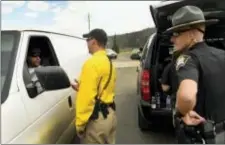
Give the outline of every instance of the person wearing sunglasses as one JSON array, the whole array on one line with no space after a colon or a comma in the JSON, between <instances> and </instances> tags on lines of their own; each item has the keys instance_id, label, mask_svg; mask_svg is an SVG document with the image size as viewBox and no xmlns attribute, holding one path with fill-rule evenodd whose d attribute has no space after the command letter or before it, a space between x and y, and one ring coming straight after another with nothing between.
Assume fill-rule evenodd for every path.
<instances>
[{"instance_id":1,"label":"person wearing sunglasses","mask_svg":"<svg viewBox=\"0 0 225 145\"><path fill-rule=\"evenodd\" d=\"M29 72L31 76L31 79L35 86L36 86L37 94L40 94L43 90L43 88L41 86L40 82L39 82L35 72L35 68L40 67L41 67L41 57L40 59L41 52L40 48L33 48L29 50L28 53L27 61L28 67Z\"/></svg>"},{"instance_id":2,"label":"person wearing sunglasses","mask_svg":"<svg viewBox=\"0 0 225 145\"><path fill-rule=\"evenodd\" d=\"M41 60L40 56L41 52L40 48L32 48L28 53L28 67L31 68L39 67L41 62Z\"/></svg>"},{"instance_id":3,"label":"person wearing sunglasses","mask_svg":"<svg viewBox=\"0 0 225 145\"><path fill-rule=\"evenodd\" d=\"M181 120L182 125L179 124L180 129L177 134L178 143L225 143L225 115L224 111L225 101L225 89L224 85L225 79L224 75L225 73L225 51L209 46L204 41L204 36L207 26L217 23L217 19L206 20L203 12L199 7L188 5L180 8L172 15L172 27L166 30L165 33L172 34L171 41L174 45L175 49L182 52L178 58L175 65L176 73L178 81L178 85L176 99L177 118ZM190 133L190 127L192 127L192 133ZM188 127L188 131L186 127Z\"/></svg>"},{"instance_id":4,"label":"person wearing sunglasses","mask_svg":"<svg viewBox=\"0 0 225 145\"><path fill-rule=\"evenodd\" d=\"M77 134L80 139L81 143L86 144L114 144L115 140L117 120L115 112L115 105L114 101L115 91L116 75L116 71L112 64L111 60L107 56L105 49L107 42L107 35L105 31L101 29L95 29L86 34L82 35L86 39L89 52L92 56L84 63L81 74L79 80L75 80L76 84L71 84L73 89L77 91L76 102L76 113L75 122L76 130Z\"/></svg>"}]
</instances>

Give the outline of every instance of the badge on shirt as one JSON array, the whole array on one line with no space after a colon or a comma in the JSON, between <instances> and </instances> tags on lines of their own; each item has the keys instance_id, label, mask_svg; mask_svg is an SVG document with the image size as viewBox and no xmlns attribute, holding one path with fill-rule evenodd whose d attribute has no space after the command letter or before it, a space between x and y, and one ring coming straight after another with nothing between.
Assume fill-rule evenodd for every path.
<instances>
[{"instance_id":1,"label":"badge on shirt","mask_svg":"<svg viewBox=\"0 0 225 145\"><path fill-rule=\"evenodd\" d=\"M190 57L191 56L185 55L180 55L177 60L176 63L176 70L178 70L182 67L185 66L185 65Z\"/></svg>"}]
</instances>

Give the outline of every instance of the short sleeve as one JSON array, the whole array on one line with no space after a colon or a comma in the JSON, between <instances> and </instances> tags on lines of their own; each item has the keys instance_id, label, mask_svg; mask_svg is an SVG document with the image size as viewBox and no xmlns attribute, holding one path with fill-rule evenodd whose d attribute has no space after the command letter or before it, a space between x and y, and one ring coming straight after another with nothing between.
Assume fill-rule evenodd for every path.
<instances>
[{"instance_id":1,"label":"short sleeve","mask_svg":"<svg viewBox=\"0 0 225 145\"><path fill-rule=\"evenodd\" d=\"M198 64L197 62L192 56L188 55L182 55L180 56L179 56L176 62L176 69L179 83L186 79L190 79L196 82L197 83L198 83L199 75Z\"/></svg>"}]
</instances>

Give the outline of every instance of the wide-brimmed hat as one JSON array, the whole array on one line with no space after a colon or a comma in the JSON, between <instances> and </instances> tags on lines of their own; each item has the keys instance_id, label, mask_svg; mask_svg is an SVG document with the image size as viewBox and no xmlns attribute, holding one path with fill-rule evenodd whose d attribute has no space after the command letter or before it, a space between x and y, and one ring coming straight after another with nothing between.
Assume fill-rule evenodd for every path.
<instances>
[{"instance_id":1,"label":"wide-brimmed hat","mask_svg":"<svg viewBox=\"0 0 225 145\"><path fill-rule=\"evenodd\" d=\"M194 26L199 24L203 24L208 25L217 23L220 20L216 19L212 19L208 20L205 19L203 11L199 8L195 6L188 5L183 7L182 7L175 12L172 16L172 27L166 30L164 33L170 33L175 32L181 30L190 29Z\"/></svg>"}]
</instances>

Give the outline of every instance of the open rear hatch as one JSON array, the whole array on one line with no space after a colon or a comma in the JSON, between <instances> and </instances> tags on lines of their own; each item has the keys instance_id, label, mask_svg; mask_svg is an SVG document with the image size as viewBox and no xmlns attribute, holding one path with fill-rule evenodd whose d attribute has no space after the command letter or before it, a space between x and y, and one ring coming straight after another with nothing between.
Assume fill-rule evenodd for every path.
<instances>
[{"instance_id":1,"label":"open rear hatch","mask_svg":"<svg viewBox=\"0 0 225 145\"><path fill-rule=\"evenodd\" d=\"M181 7L187 5L193 5L197 6L202 9L205 15L206 19L217 18L222 20L218 25L225 27L224 18L225 20L225 0L182 0L180 1L168 1L162 2L158 5L152 6L154 5L150 5L150 11L156 27L157 28L157 32L160 33L164 31L172 25L171 22L171 18L173 13Z\"/></svg>"},{"instance_id":2,"label":"open rear hatch","mask_svg":"<svg viewBox=\"0 0 225 145\"><path fill-rule=\"evenodd\" d=\"M169 35L161 35L164 31L172 26L171 22L171 18L175 11L182 7L182 6L189 5L193 5L197 6L203 10L206 19L217 19L221 20L217 24L207 27L205 37L207 43L211 42L212 40L212 45L217 46L215 47L225 49L224 43L225 33L225 0L182 0L180 1L166 1L162 2L158 5L154 6L150 6L150 11L152 15L157 31L157 36L160 37L159 41L161 42L157 42L161 44L165 41L165 45L166 44L168 43L168 47L170 47L170 42ZM158 78L157 65L152 68L152 79L151 83L155 85L152 86L158 86L158 82L157 80ZM154 87L153 91L152 92L160 92L160 90ZM156 96L154 93L152 93L152 94ZM223 46L220 45L222 44ZM158 52L158 47L157 50Z\"/></svg>"}]
</instances>

